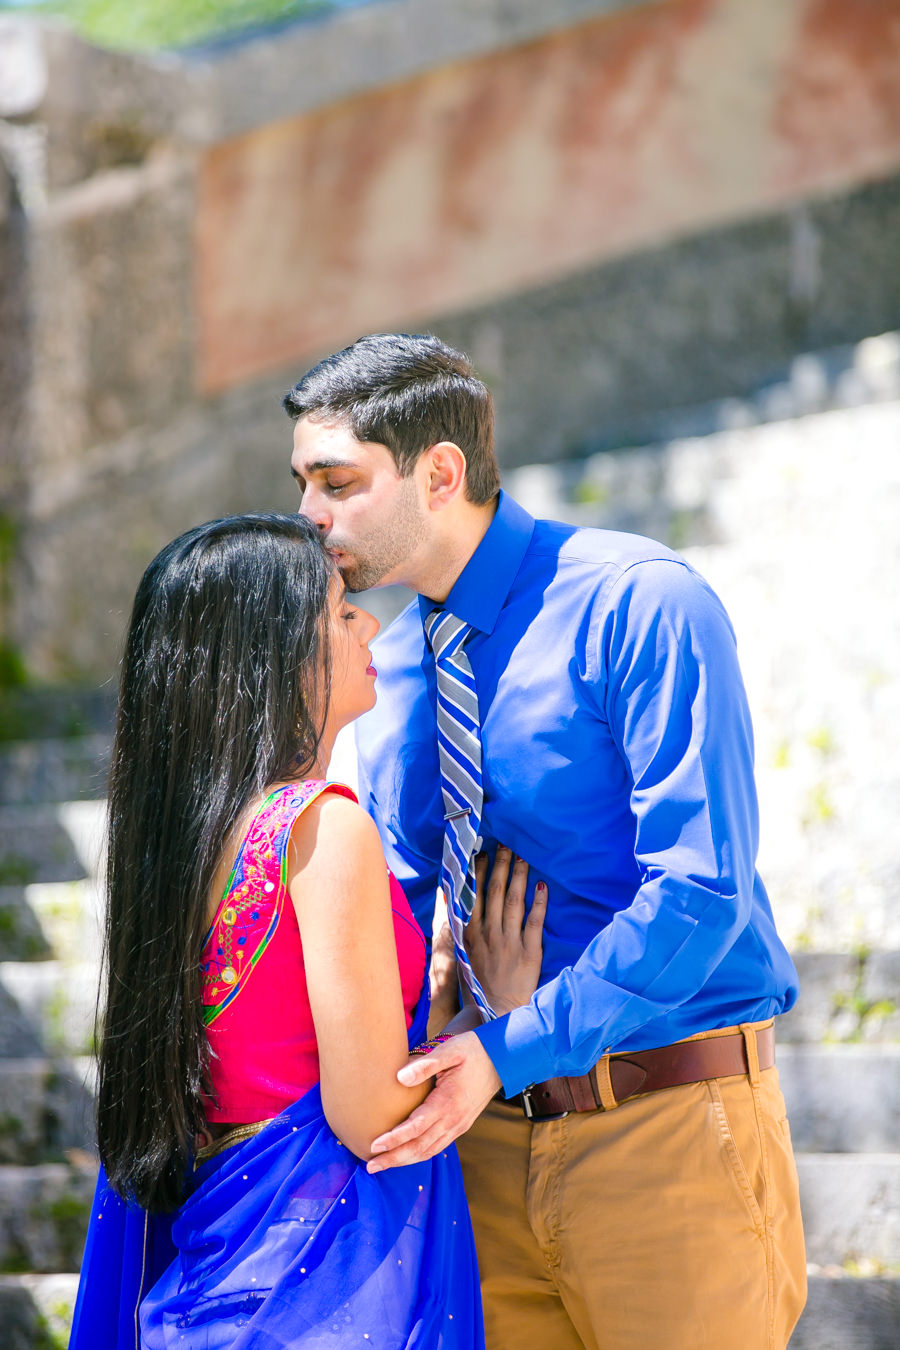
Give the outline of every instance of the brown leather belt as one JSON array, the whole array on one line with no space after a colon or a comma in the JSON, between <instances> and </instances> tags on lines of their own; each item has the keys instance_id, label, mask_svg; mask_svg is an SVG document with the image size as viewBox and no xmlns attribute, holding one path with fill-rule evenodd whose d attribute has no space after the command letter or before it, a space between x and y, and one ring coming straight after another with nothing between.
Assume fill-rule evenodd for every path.
<instances>
[{"instance_id":1,"label":"brown leather belt","mask_svg":"<svg viewBox=\"0 0 900 1350\"><path fill-rule=\"evenodd\" d=\"M521 1105L526 1118L536 1121L560 1119L572 1112L607 1110L631 1098L673 1087L721 1077L746 1074L750 1071L744 1032L736 1031L724 1035L681 1042L649 1050L626 1052L605 1057L584 1076L553 1078L526 1088L520 1096L508 1099L510 1104ZM775 1041L773 1025L747 1031L755 1036L759 1071L771 1068L775 1062ZM602 1077L608 1064L608 1081L605 1092L598 1081L598 1071Z\"/></svg>"}]
</instances>

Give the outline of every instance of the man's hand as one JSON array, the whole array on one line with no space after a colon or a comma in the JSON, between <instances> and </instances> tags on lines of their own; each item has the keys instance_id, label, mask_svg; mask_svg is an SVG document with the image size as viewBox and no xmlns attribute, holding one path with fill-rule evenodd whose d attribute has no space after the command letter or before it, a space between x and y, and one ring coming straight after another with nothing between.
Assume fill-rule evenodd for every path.
<instances>
[{"instance_id":1,"label":"man's hand","mask_svg":"<svg viewBox=\"0 0 900 1350\"><path fill-rule=\"evenodd\" d=\"M399 1071L398 1080L407 1086L414 1086L436 1076L435 1086L425 1101L403 1122L373 1142L372 1149L374 1156L366 1167L370 1173L422 1161L435 1156L469 1128L501 1086L501 1081L489 1057L474 1032L467 1032L441 1044L427 1056L418 1057Z\"/></svg>"}]
</instances>

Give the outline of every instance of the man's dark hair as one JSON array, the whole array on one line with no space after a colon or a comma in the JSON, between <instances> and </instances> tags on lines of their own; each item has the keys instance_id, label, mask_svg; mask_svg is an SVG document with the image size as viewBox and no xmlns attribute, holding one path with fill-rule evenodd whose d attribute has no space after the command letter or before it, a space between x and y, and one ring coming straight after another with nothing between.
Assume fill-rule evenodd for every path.
<instances>
[{"instance_id":1,"label":"man's dark hair","mask_svg":"<svg viewBox=\"0 0 900 1350\"><path fill-rule=\"evenodd\" d=\"M493 441L493 403L489 390L475 373L467 357L431 335L377 334L360 338L350 346L326 358L309 370L285 397L282 404L291 418L309 417L323 421L333 420L346 425L358 441L383 444L390 450L402 475L408 476L423 451L441 441L453 442L466 455L466 498L477 504L485 504L498 494L500 483Z\"/></svg>"}]
</instances>

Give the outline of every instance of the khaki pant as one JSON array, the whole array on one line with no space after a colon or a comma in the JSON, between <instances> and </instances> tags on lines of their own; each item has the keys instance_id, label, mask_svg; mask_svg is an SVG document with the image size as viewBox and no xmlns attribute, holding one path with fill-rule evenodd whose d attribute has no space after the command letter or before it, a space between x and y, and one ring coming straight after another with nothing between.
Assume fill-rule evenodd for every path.
<instances>
[{"instance_id":1,"label":"khaki pant","mask_svg":"<svg viewBox=\"0 0 900 1350\"><path fill-rule=\"evenodd\" d=\"M806 1272L795 1163L776 1068L760 1072L755 1062L755 1036L751 1036L751 1073L672 1088L628 1101L607 1112L572 1114L558 1121L530 1124L518 1107L495 1100L459 1144L481 1271L488 1350L584 1350L783 1350L806 1300Z\"/></svg>"}]
</instances>

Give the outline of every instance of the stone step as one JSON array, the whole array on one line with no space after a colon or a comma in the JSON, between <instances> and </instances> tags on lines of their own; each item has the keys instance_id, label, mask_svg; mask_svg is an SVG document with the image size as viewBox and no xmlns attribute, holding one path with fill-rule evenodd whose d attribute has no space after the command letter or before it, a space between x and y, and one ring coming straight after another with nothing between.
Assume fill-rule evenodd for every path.
<instances>
[{"instance_id":1,"label":"stone step","mask_svg":"<svg viewBox=\"0 0 900 1350\"><path fill-rule=\"evenodd\" d=\"M95 1131L94 1116L95 1066L91 1059L83 1057L76 1060L22 1059L0 1060L0 1164L25 1166L64 1161L72 1149L93 1152Z\"/></svg>"},{"instance_id":2,"label":"stone step","mask_svg":"<svg viewBox=\"0 0 900 1350\"><path fill-rule=\"evenodd\" d=\"M105 818L105 803L90 801L75 801L63 803L32 806L8 805L0 807L0 885L10 886L78 880L87 875L95 875L100 866Z\"/></svg>"},{"instance_id":3,"label":"stone step","mask_svg":"<svg viewBox=\"0 0 900 1350\"><path fill-rule=\"evenodd\" d=\"M819 1153L889 1153L900 1146L900 1044L871 1045L867 1044L813 1046L778 1044L777 1065L787 1108L795 1150Z\"/></svg>"},{"instance_id":4,"label":"stone step","mask_svg":"<svg viewBox=\"0 0 900 1350\"><path fill-rule=\"evenodd\" d=\"M68 1163L51 1163L34 1166L0 1166L0 1270L4 1273L42 1273L69 1272L79 1269L98 1165L92 1157L73 1152Z\"/></svg>"},{"instance_id":5,"label":"stone step","mask_svg":"<svg viewBox=\"0 0 900 1350\"><path fill-rule=\"evenodd\" d=\"M853 953L806 951L792 953L800 978L801 993L795 1008L778 1020L778 1039L780 1044L828 1041L900 1040L900 952L893 950L863 951Z\"/></svg>"},{"instance_id":6,"label":"stone step","mask_svg":"<svg viewBox=\"0 0 900 1350\"><path fill-rule=\"evenodd\" d=\"M116 697L112 687L80 689L70 688L26 688L0 691L0 744L39 739L72 739L97 734L111 735L114 722Z\"/></svg>"},{"instance_id":7,"label":"stone step","mask_svg":"<svg viewBox=\"0 0 900 1350\"><path fill-rule=\"evenodd\" d=\"M806 1308L790 1341L789 1350L897 1350L900 1343L900 1279L890 1276L855 1277L840 1270L813 1268L809 1275L809 1294Z\"/></svg>"},{"instance_id":8,"label":"stone step","mask_svg":"<svg viewBox=\"0 0 900 1350\"><path fill-rule=\"evenodd\" d=\"M900 1047L851 1046L778 1048L779 1072L787 1106L795 1150L799 1153L890 1154L898 1143L898 1121L900 1117ZM55 1061L44 1058L0 1058L0 1103L15 1103L15 1108L0 1107L0 1163L45 1161L72 1146L88 1146L92 1136L93 1062L85 1056L74 1060Z\"/></svg>"},{"instance_id":9,"label":"stone step","mask_svg":"<svg viewBox=\"0 0 900 1350\"><path fill-rule=\"evenodd\" d=\"M0 887L0 951L4 960L21 961L41 961L56 957L72 959L77 956L94 961L99 958L103 896L99 884L88 878L77 881Z\"/></svg>"},{"instance_id":10,"label":"stone step","mask_svg":"<svg viewBox=\"0 0 900 1350\"><path fill-rule=\"evenodd\" d=\"M900 1266L900 1153L864 1154L818 1154L798 1152L796 1156L808 1260L814 1264L826 1266L873 1261L892 1268Z\"/></svg>"},{"instance_id":11,"label":"stone step","mask_svg":"<svg viewBox=\"0 0 900 1350\"><path fill-rule=\"evenodd\" d=\"M60 1273L49 1275L24 1274L18 1275L0 1275L0 1323L4 1350L63 1350L68 1343L78 1286L78 1274Z\"/></svg>"},{"instance_id":12,"label":"stone step","mask_svg":"<svg viewBox=\"0 0 900 1350\"><path fill-rule=\"evenodd\" d=\"M101 799L106 796L111 743L109 734L94 733L87 736L71 738L50 738L0 744L0 805L28 804L33 805L81 799Z\"/></svg>"},{"instance_id":13,"label":"stone step","mask_svg":"<svg viewBox=\"0 0 900 1350\"><path fill-rule=\"evenodd\" d=\"M813 1267L809 1276L808 1304L790 1342L790 1350L897 1350L900 1321L900 1279L882 1276L856 1278L839 1271L825 1273ZM0 1275L0 1324L3 1328L3 1350L46 1350L67 1345L78 1285L78 1274L34 1275Z\"/></svg>"},{"instance_id":14,"label":"stone step","mask_svg":"<svg viewBox=\"0 0 900 1350\"><path fill-rule=\"evenodd\" d=\"M37 888L33 887L0 885L0 951L5 959L20 961L35 961L49 958L54 954L41 921L29 900L28 892Z\"/></svg>"},{"instance_id":15,"label":"stone step","mask_svg":"<svg viewBox=\"0 0 900 1350\"><path fill-rule=\"evenodd\" d=\"M0 1055L12 1058L30 1058L44 1056L79 1056L91 1053L99 973L99 963L89 961L65 962L54 960L35 962L0 962Z\"/></svg>"}]
</instances>

